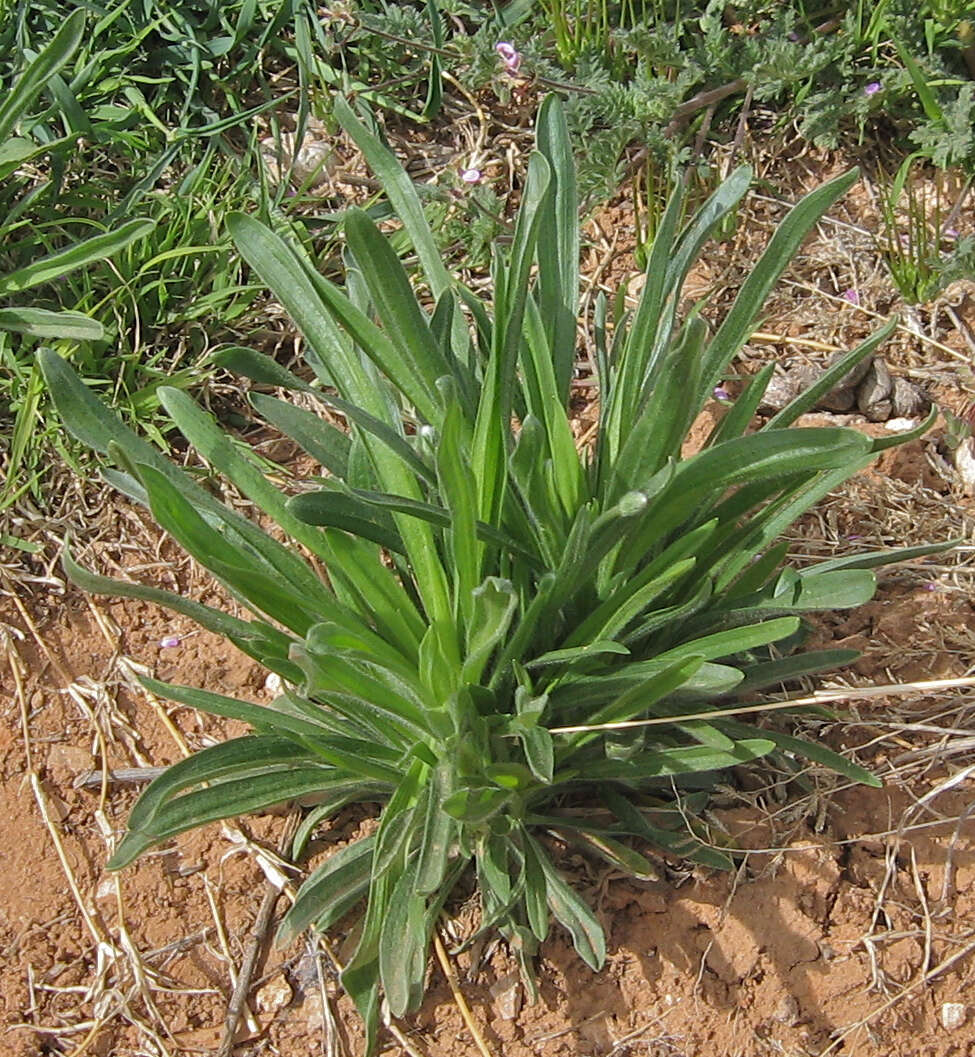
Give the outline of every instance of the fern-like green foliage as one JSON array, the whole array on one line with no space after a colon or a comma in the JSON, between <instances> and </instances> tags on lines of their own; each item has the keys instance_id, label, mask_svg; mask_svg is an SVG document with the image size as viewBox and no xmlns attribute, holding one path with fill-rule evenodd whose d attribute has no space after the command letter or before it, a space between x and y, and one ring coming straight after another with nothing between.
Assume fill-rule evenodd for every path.
<instances>
[{"instance_id":1,"label":"fern-like green foliage","mask_svg":"<svg viewBox=\"0 0 975 1057\"><path fill-rule=\"evenodd\" d=\"M567 406L577 347L579 224L574 168L562 107L551 97L543 104L513 237L495 248L488 301L447 273L411 180L341 99L334 111L381 181L414 247L419 274L412 276L365 212L350 210L343 221L352 267L344 290L324 278L298 247L252 217L235 215L230 232L241 254L281 302L303 334L310 377L293 374L262 354L235 349L221 361L263 386L303 394L303 407L255 389L253 410L316 458L323 473L289 496L181 390L161 388L160 399L189 444L288 535L288 546L216 499L150 445L125 429L55 353L40 355L43 374L68 428L115 463L108 479L136 500L254 616L243 620L155 588L103 580L66 558L68 574L89 590L157 600L221 634L282 678L282 692L269 707L146 679L153 692L204 711L247 721L254 733L199 752L167 769L141 796L110 866L117 868L188 828L296 798L318 799L296 839L297 854L315 827L351 801L382 803L377 832L333 854L308 877L282 927L285 940L365 904L360 943L341 977L375 1039L381 993L398 1016L421 1002L430 932L461 873L475 871L484 930L501 930L530 976L533 956L555 916L593 970L605 961L604 930L552 861L551 833L641 877L654 874L643 847L721 868L731 860L704 840L698 820L709 789L731 767L784 752L833 767L854 781L877 784L867 771L821 745L736 720L727 709L759 688L849 662L851 651L800 652L805 611L861 605L875 592L873 566L905 553L863 555L792 569L779 537L802 513L897 439L872 440L850 429L787 427L891 331L888 325L832 367L819 383L756 432L749 431L772 368L756 375L698 454L681 457L688 429L749 334L765 297L811 228L856 179L852 172L814 191L788 213L715 334L697 315L678 317L680 287L713 230L746 193L751 173L739 168L680 231L681 194L674 194L651 247L641 301L632 315L609 320L605 301L597 306L594 337L599 384L599 433L594 449L578 450ZM305 408L309 399L345 417L347 433ZM581 798L595 810L584 815L566 809Z\"/></svg>"}]
</instances>

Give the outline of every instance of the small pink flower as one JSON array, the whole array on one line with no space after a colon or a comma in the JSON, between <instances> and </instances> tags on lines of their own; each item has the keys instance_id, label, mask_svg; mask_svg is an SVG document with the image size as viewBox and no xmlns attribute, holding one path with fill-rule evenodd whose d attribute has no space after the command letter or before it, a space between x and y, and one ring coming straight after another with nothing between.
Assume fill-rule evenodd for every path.
<instances>
[{"instance_id":1,"label":"small pink flower","mask_svg":"<svg viewBox=\"0 0 975 1057\"><path fill-rule=\"evenodd\" d=\"M841 295L843 299L854 305L860 305L859 293L853 288L847 290Z\"/></svg>"},{"instance_id":2,"label":"small pink flower","mask_svg":"<svg viewBox=\"0 0 975 1057\"><path fill-rule=\"evenodd\" d=\"M180 646L182 641L180 637L175 635L163 636L158 645L162 648L174 648Z\"/></svg>"},{"instance_id":3,"label":"small pink flower","mask_svg":"<svg viewBox=\"0 0 975 1057\"><path fill-rule=\"evenodd\" d=\"M481 171L475 168L469 168L462 171L460 175L460 179L467 184L476 184L480 182L482 178L482 174Z\"/></svg>"},{"instance_id":4,"label":"small pink flower","mask_svg":"<svg viewBox=\"0 0 975 1057\"><path fill-rule=\"evenodd\" d=\"M882 86L880 82L871 82L865 86L863 91L866 96L870 97L876 94L882 90Z\"/></svg>"},{"instance_id":5,"label":"small pink flower","mask_svg":"<svg viewBox=\"0 0 975 1057\"><path fill-rule=\"evenodd\" d=\"M502 41L497 44L495 49L509 74L514 74L518 72L521 62L521 55L511 43Z\"/></svg>"}]
</instances>

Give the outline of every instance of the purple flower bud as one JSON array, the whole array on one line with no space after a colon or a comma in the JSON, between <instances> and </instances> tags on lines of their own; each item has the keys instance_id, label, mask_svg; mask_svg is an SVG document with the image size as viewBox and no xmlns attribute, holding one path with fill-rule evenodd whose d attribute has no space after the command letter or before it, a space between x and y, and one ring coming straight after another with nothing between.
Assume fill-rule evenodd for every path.
<instances>
[{"instance_id":1,"label":"purple flower bud","mask_svg":"<svg viewBox=\"0 0 975 1057\"><path fill-rule=\"evenodd\" d=\"M864 94L869 97L874 95L882 90L882 86L880 82L871 82L864 87Z\"/></svg>"},{"instance_id":2,"label":"purple flower bud","mask_svg":"<svg viewBox=\"0 0 975 1057\"><path fill-rule=\"evenodd\" d=\"M158 645L162 648L174 648L180 646L182 641L180 637L175 635L163 636Z\"/></svg>"},{"instance_id":3,"label":"purple flower bud","mask_svg":"<svg viewBox=\"0 0 975 1057\"><path fill-rule=\"evenodd\" d=\"M860 305L859 293L853 288L847 290L841 295L843 299L854 305Z\"/></svg>"},{"instance_id":4,"label":"purple flower bud","mask_svg":"<svg viewBox=\"0 0 975 1057\"><path fill-rule=\"evenodd\" d=\"M721 402L726 402L731 400L731 394L726 389L721 386L717 386L713 390L712 394L714 399Z\"/></svg>"},{"instance_id":5,"label":"purple flower bud","mask_svg":"<svg viewBox=\"0 0 975 1057\"><path fill-rule=\"evenodd\" d=\"M482 178L482 174L481 171L475 168L469 168L462 171L459 178L464 182L470 184L476 184L480 182Z\"/></svg>"},{"instance_id":6,"label":"purple flower bud","mask_svg":"<svg viewBox=\"0 0 975 1057\"><path fill-rule=\"evenodd\" d=\"M923 585L923 589L930 592L936 592L939 588L937 583L931 582L927 582Z\"/></svg>"},{"instance_id":7,"label":"purple flower bud","mask_svg":"<svg viewBox=\"0 0 975 1057\"><path fill-rule=\"evenodd\" d=\"M505 66L508 73L513 74L517 72L521 63L521 55L511 43L503 41L497 44L495 49Z\"/></svg>"}]
</instances>

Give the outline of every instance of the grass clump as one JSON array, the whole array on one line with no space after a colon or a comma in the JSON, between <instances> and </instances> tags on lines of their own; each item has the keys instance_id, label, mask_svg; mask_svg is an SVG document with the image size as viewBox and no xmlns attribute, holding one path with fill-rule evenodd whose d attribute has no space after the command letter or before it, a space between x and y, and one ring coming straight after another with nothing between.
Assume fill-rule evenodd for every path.
<instances>
[{"instance_id":1,"label":"grass clump","mask_svg":"<svg viewBox=\"0 0 975 1057\"><path fill-rule=\"evenodd\" d=\"M254 616L245 621L155 588L104 580L66 558L67 571L86 589L159 601L223 635L282 678L282 692L269 707L146 679L153 692L211 713L249 722L254 733L202 751L168 769L140 798L110 865L120 869L150 847L196 825L305 796L319 799L295 838L297 856L315 827L351 801L382 804L378 830L334 854L308 877L283 925L283 937L330 925L365 900L360 942L342 977L374 1041L381 993L395 1015L417 1007L422 997L428 946L440 910L464 871L475 872L484 930L500 929L531 980L533 956L555 917L593 970L604 964L605 938L597 919L556 866L546 834L555 834L640 877L653 875L653 865L628 839L715 867L730 866L729 857L704 841L700 813L726 769L765 757L806 758L875 785L868 772L822 745L736 720L727 710L754 690L851 661L851 650L802 651L805 612L859 605L873 596L880 552L791 569L780 536L802 513L900 437L873 440L849 429L787 428L891 331L883 327L757 432L747 432L772 373L769 366L753 379L696 455L681 454L689 429L753 326L764 299L812 226L855 181L852 172L812 192L788 213L715 334L696 313L678 318L680 287L711 233L747 191L751 172L737 169L680 231L681 192L672 197L650 250L645 285L636 312L611 318L604 301L597 308L593 335L601 394L595 448L578 451L568 410L578 323L578 208L570 145L560 104L549 97L538 115L537 140L510 245L495 247L489 303L461 285L445 270L411 182L390 153L339 99L335 113L380 178L417 254L421 294L384 236L359 209L344 214L349 266L344 290L323 278L301 250L249 215L230 219L233 242L304 333L311 381L256 353L236 348L221 361L259 383L292 391L346 417L348 433L277 395L253 394L254 411L298 442L324 469L290 497L182 391L163 387L158 398L189 443L291 539L287 546L235 512L118 422L57 354L43 352L40 365L63 419L80 440L110 456L109 481L136 500ZM582 798L601 811L583 816L569 809Z\"/></svg>"},{"instance_id":2,"label":"grass clump","mask_svg":"<svg viewBox=\"0 0 975 1057\"><path fill-rule=\"evenodd\" d=\"M186 387L204 382L212 370L208 355L213 345L266 335L265 320L257 316L258 289L244 282L225 227L230 210L286 211L300 199L287 197L287 181L270 186L259 157L259 120L278 132L276 111L294 111L305 124L317 82L295 56L294 40L315 15L306 3L134 3L103 10L51 3L20 0L0 13L0 284L0 434L0 457L5 483L0 488L0 512L26 494L41 504L43 482L53 462L52 447L72 464L78 452L57 436L33 357L39 344L57 342L94 388L109 394L126 418L150 430L161 445L165 428L155 393L161 383Z\"/></svg>"}]
</instances>

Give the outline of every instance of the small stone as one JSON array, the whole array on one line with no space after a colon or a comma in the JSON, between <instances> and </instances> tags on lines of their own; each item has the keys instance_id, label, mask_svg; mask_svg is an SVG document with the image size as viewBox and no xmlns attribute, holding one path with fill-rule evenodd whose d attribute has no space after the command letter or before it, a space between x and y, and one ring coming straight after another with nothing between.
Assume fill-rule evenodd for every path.
<instances>
[{"instance_id":1,"label":"small stone","mask_svg":"<svg viewBox=\"0 0 975 1057\"><path fill-rule=\"evenodd\" d=\"M788 1027L793 1027L800 1022L801 1016L799 1004L796 998L791 995L786 995L779 1004L773 1016L774 1020Z\"/></svg>"},{"instance_id":2,"label":"small stone","mask_svg":"<svg viewBox=\"0 0 975 1057\"><path fill-rule=\"evenodd\" d=\"M796 380L787 372L777 365L761 402L760 409L764 411L773 411L778 412L788 405L798 392Z\"/></svg>"},{"instance_id":3,"label":"small stone","mask_svg":"<svg viewBox=\"0 0 975 1057\"><path fill-rule=\"evenodd\" d=\"M906 379L898 377L893 382L892 400L893 404L893 411L896 416L908 418L917 417L927 413L932 403L926 393L916 385Z\"/></svg>"},{"instance_id":4,"label":"small stone","mask_svg":"<svg viewBox=\"0 0 975 1057\"><path fill-rule=\"evenodd\" d=\"M516 970L504 976L491 986L490 991L497 1014L503 1020L512 1020L516 1019L521 1008L522 1002L522 992L520 976Z\"/></svg>"},{"instance_id":5,"label":"small stone","mask_svg":"<svg viewBox=\"0 0 975 1057\"><path fill-rule=\"evenodd\" d=\"M262 140L260 148L261 157L272 183L279 183L286 174L287 168L292 167L291 179L296 186L311 180L311 187L316 187L327 181L338 165L335 153L329 144L315 135L322 131L320 124L309 122L309 127L299 145L293 132L283 132L280 136L280 143L273 137Z\"/></svg>"},{"instance_id":6,"label":"small stone","mask_svg":"<svg viewBox=\"0 0 975 1057\"><path fill-rule=\"evenodd\" d=\"M962 441L953 453L954 465L964 485L964 490L967 495L975 495L975 439L970 437Z\"/></svg>"},{"instance_id":7,"label":"small stone","mask_svg":"<svg viewBox=\"0 0 975 1057\"><path fill-rule=\"evenodd\" d=\"M276 673L270 672L264 682L264 688L266 692L272 695L276 695L280 693L282 689L282 678Z\"/></svg>"},{"instance_id":8,"label":"small stone","mask_svg":"<svg viewBox=\"0 0 975 1057\"><path fill-rule=\"evenodd\" d=\"M873 362L873 356L868 355L855 364L841 379L836 388L848 388L857 386L867 374ZM833 354L827 362L827 367L832 367L841 359L848 354L842 350Z\"/></svg>"},{"instance_id":9,"label":"small stone","mask_svg":"<svg viewBox=\"0 0 975 1057\"><path fill-rule=\"evenodd\" d=\"M965 1022L967 1018L967 1008L963 1003L951 1002L947 1002L942 1004L940 1015L941 1023L944 1029L950 1031L960 1028Z\"/></svg>"},{"instance_id":10,"label":"small stone","mask_svg":"<svg viewBox=\"0 0 975 1057\"><path fill-rule=\"evenodd\" d=\"M907 417L890 418L884 425L884 428L889 431L895 433L907 431L917 426L918 422L916 419Z\"/></svg>"},{"instance_id":11,"label":"small stone","mask_svg":"<svg viewBox=\"0 0 975 1057\"><path fill-rule=\"evenodd\" d=\"M82 747L63 743L56 743L51 745L48 751L47 766L56 777L73 780L79 776L92 770L94 766L94 760L91 754Z\"/></svg>"},{"instance_id":12,"label":"small stone","mask_svg":"<svg viewBox=\"0 0 975 1057\"><path fill-rule=\"evenodd\" d=\"M311 991L302 1004L301 1009L304 1015L306 1030L312 1035L316 1035L323 1030L325 1023L324 1007L321 993L317 991Z\"/></svg>"},{"instance_id":13,"label":"small stone","mask_svg":"<svg viewBox=\"0 0 975 1057\"><path fill-rule=\"evenodd\" d=\"M257 992L256 1001L258 1009L263 1012L276 1012L288 1005L293 999L293 991L282 973L273 978Z\"/></svg>"},{"instance_id":14,"label":"small stone","mask_svg":"<svg viewBox=\"0 0 975 1057\"><path fill-rule=\"evenodd\" d=\"M836 413L844 413L852 410L856 401L855 389L851 388L836 387L822 397L816 406L821 409Z\"/></svg>"},{"instance_id":15,"label":"small stone","mask_svg":"<svg viewBox=\"0 0 975 1057\"><path fill-rule=\"evenodd\" d=\"M875 422L886 421L891 415L893 407L891 398L894 386L893 379L887 366L883 360L878 359L873 361L857 390L857 406L869 421Z\"/></svg>"}]
</instances>

